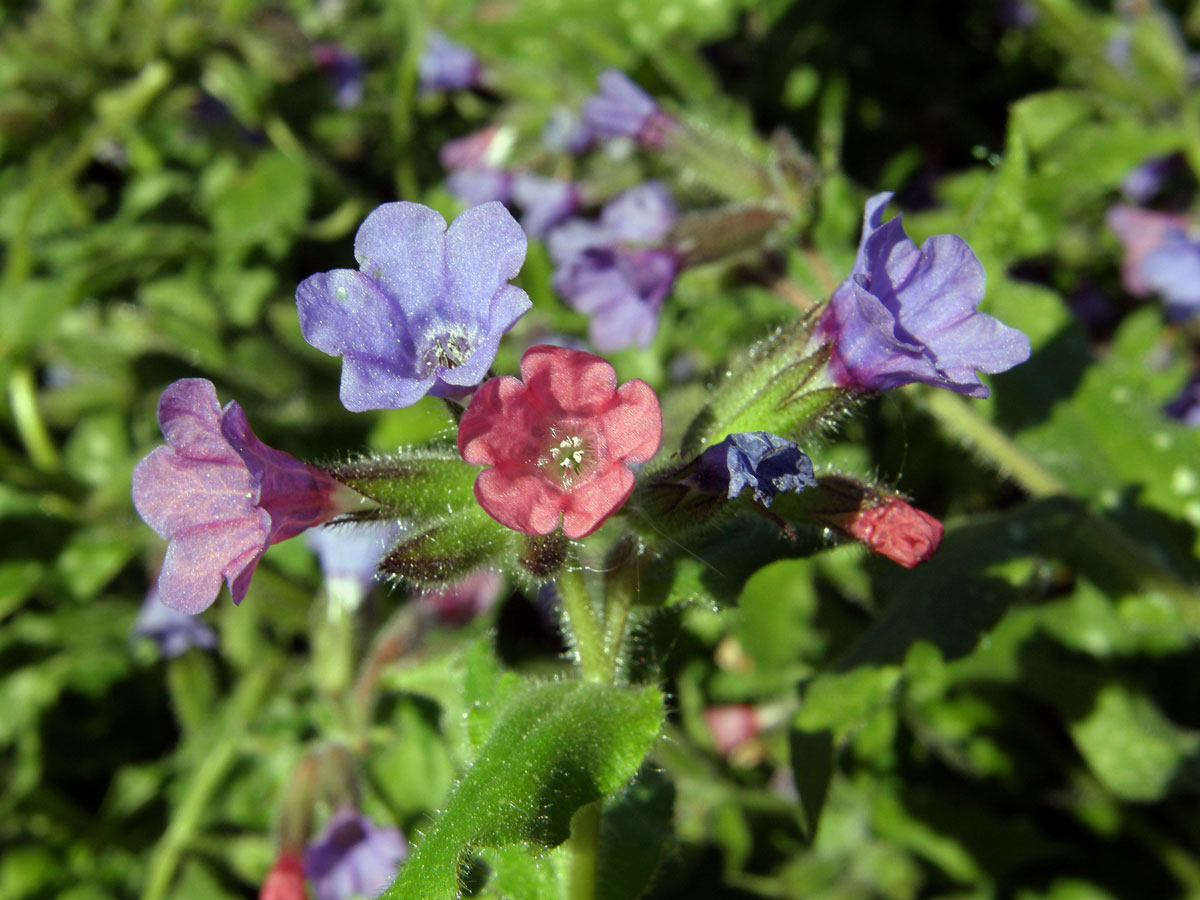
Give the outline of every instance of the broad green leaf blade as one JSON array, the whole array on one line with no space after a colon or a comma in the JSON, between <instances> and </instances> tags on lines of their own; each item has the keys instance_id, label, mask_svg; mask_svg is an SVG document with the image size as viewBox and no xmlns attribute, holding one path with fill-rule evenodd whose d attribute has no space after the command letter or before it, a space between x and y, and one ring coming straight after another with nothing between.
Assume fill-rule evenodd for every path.
<instances>
[{"instance_id":1,"label":"broad green leaf blade","mask_svg":"<svg viewBox=\"0 0 1200 900\"><path fill-rule=\"evenodd\" d=\"M656 688L621 688L582 682L533 683L515 695L500 715L490 737L443 812L418 845L383 900L440 900L457 896L459 864L464 848L528 843L552 848L567 838L572 814L581 806L616 790L636 772L661 728L662 696Z\"/></svg>"}]
</instances>

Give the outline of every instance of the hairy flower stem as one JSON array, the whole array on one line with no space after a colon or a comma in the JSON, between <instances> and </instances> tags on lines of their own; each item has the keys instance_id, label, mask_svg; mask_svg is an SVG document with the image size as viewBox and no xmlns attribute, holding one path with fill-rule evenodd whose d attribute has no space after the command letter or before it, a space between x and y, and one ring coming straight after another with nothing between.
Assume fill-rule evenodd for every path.
<instances>
[{"instance_id":1,"label":"hairy flower stem","mask_svg":"<svg viewBox=\"0 0 1200 900\"><path fill-rule=\"evenodd\" d=\"M593 601L578 563L571 560L557 576L556 585L562 598L564 620L570 641L575 650L583 678L587 680L610 684L612 668L607 658L604 630L604 616Z\"/></svg>"}]
</instances>

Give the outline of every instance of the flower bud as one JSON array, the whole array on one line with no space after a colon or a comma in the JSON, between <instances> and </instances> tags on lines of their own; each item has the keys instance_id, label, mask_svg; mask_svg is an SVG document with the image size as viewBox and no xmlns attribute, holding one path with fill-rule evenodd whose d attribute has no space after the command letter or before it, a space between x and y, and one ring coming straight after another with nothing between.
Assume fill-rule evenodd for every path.
<instances>
[{"instance_id":1,"label":"flower bud","mask_svg":"<svg viewBox=\"0 0 1200 900\"><path fill-rule=\"evenodd\" d=\"M304 879L303 863L298 854L284 851L278 858L264 880L259 893L259 900L308 900Z\"/></svg>"},{"instance_id":2,"label":"flower bud","mask_svg":"<svg viewBox=\"0 0 1200 900\"><path fill-rule=\"evenodd\" d=\"M864 544L872 550L907 568L911 568L931 558L941 543L945 528L938 520L898 498L893 498L879 506L827 517L830 522L856 540Z\"/></svg>"}]
</instances>

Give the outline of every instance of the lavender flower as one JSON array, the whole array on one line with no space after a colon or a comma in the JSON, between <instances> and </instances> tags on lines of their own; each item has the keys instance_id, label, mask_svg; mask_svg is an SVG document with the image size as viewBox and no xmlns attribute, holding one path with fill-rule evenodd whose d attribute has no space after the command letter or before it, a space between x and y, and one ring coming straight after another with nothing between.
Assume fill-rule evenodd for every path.
<instances>
[{"instance_id":1,"label":"lavender flower","mask_svg":"<svg viewBox=\"0 0 1200 900\"><path fill-rule=\"evenodd\" d=\"M583 118L565 107L556 107L551 113L542 134L542 142L546 147L554 152L578 155L587 151L595 141L596 136L592 129Z\"/></svg>"},{"instance_id":2,"label":"lavender flower","mask_svg":"<svg viewBox=\"0 0 1200 900\"><path fill-rule=\"evenodd\" d=\"M599 93L588 98L583 105L584 122L599 136L612 137L623 136L633 138L647 147L660 147L665 143L667 136L676 126L675 121L660 109L656 101L623 73L615 69L608 69L599 76Z\"/></svg>"},{"instance_id":3,"label":"lavender flower","mask_svg":"<svg viewBox=\"0 0 1200 900\"><path fill-rule=\"evenodd\" d=\"M305 533L305 543L318 557L328 591L344 597L352 609L370 591L377 581L378 565L401 532L399 523L392 521L371 521L356 523L346 523L311 529Z\"/></svg>"},{"instance_id":4,"label":"lavender flower","mask_svg":"<svg viewBox=\"0 0 1200 900\"><path fill-rule=\"evenodd\" d=\"M656 332L659 310L679 271L679 260L672 249L628 246L658 242L667 236L675 221L675 209L670 195L660 183L649 182L624 193L605 206L597 223L574 218L553 231L549 238L549 251L557 265L553 285L571 307L590 316L589 338L595 347L607 353L634 344L646 347Z\"/></svg>"},{"instance_id":5,"label":"lavender flower","mask_svg":"<svg viewBox=\"0 0 1200 900\"><path fill-rule=\"evenodd\" d=\"M449 192L467 206L478 206L485 203L498 202L507 205L512 202L514 177L512 173L499 169L488 167L480 167L452 172L447 179L446 184Z\"/></svg>"},{"instance_id":6,"label":"lavender flower","mask_svg":"<svg viewBox=\"0 0 1200 900\"><path fill-rule=\"evenodd\" d=\"M168 445L155 448L133 470L132 500L140 516L169 544L157 585L163 604L192 615L213 604L223 579L228 583L235 603L241 603L257 564L266 548L331 518L337 511L333 498L340 485L323 472L261 442L250 429L242 408L233 400L221 410L212 383L203 379L184 379L171 384L161 395L157 416Z\"/></svg>"},{"instance_id":7,"label":"lavender flower","mask_svg":"<svg viewBox=\"0 0 1200 900\"><path fill-rule=\"evenodd\" d=\"M517 172L512 181L512 197L523 210L521 223L527 234L541 238L580 207L581 195L578 187L570 181L542 176L527 172Z\"/></svg>"},{"instance_id":8,"label":"lavender flower","mask_svg":"<svg viewBox=\"0 0 1200 900\"><path fill-rule=\"evenodd\" d=\"M839 386L859 391L879 391L918 382L981 398L988 396L988 388L979 381L977 371L992 373L1005 371L1030 357L1030 343L1022 332L976 310L984 295L985 275L981 264L965 242L954 234L930 237L919 250L903 231L900 215L881 225L882 211L893 196L885 192L868 199L859 251L850 275L835 291L817 327L817 337L833 342L828 374Z\"/></svg>"},{"instance_id":9,"label":"lavender flower","mask_svg":"<svg viewBox=\"0 0 1200 900\"><path fill-rule=\"evenodd\" d=\"M328 354L344 356L340 394L343 404L352 411L410 406L427 393L444 397L461 393L482 381L495 356L500 338L533 305L524 291L506 282L517 275L526 253L526 236L501 203L489 203L466 210L447 229L444 219L430 208L409 201L380 205L360 226L354 244L360 271L341 269L313 275L299 285L296 294L302 333L310 344Z\"/></svg>"},{"instance_id":10,"label":"lavender flower","mask_svg":"<svg viewBox=\"0 0 1200 900\"><path fill-rule=\"evenodd\" d=\"M134 622L131 632L133 636L151 638L158 644L162 656L168 659L178 657L192 646L211 651L217 644L216 634L198 618L167 606L160 600L158 589L153 586L147 594L140 611Z\"/></svg>"},{"instance_id":11,"label":"lavender flower","mask_svg":"<svg viewBox=\"0 0 1200 900\"><path fill-rule=\"evenodd\" d=\"M314 45L311 52L314 63L323 71L334 91L334 102L340 109L352 109L360 103L363 95L364 67L360 58L331 42L321 42Z\"/></svg>"},{"instance_id":12,"label":"lavender flower","mask_svg":"<svg viewBox=\"0 0 1200 900\"><path fill-rule=\"evenodd\" d=\"M1121 182L1120 188L1124 197L1132 203L1145 204L1160 191L1167 180L1180 166L1180 158L1177 153L1163 156L1150 158L1132 169Z\"/></svg>"},{"instance_id":13,"label":"lavender flower","mask_svg":"<svg viewBox=\"0 0 1200 900\"><path fill-rule=\"evenodd\" d=\"M697 466L686 481L704 493L727 495L727 499L735 499L747 486L753 490L755 501L769 507L775 494L786 492L798 492L817 484L811 460L795 443L777 435L762 431L731 434L719 443L710 447L700 456Z\"/></svg>"},{"instance_id":14,"label":"lavender flower","mask_svg":"<svg viewBox=\"0 0 1200 900\"><path fill-rule=\"evenodd\" d=\"M1187 217L1177 214L1158 212L1125 205L1116 205L1109 210L1105 220L1123 245L1122 284L1133 296L1146 296L1157 288L1147 279L1146 261L1151 254L1174 243L1186 242L1185 232L1189 224ZM1158 278L1160 284L1164 279Z\"/></svg>"},{"instance_id":15,"label":"lavender flower","mask_svg":"<svg viewBox=\"0 0 1200 900\"><path fill-rule=\"evenodd\" d=\"M373 898L380 896L394 879L400 864L408 856L408 846L402 833L398 829L378 826L356 809L344 808L333 815L319 838L308 845L305 852L304 869L313 884L316 900L349 900L360 897Z\"/></svg>"},{"instance_id":16,"label":"lavender flower","mask_svg":"<svg viewBox=\"0 0 1200 900\"><path fill-rule=\"evenodd\" d=\"M449 39L442 33L435 31L429 34L423 54L419 62L418 71L421 89L426 92L441 90L460 90L475 87L479 82L482 69L477 56L468 48Z\"/></svg>"},{"instance_id":17,"label":"lavender flower","mask_svg":"<svg viewBox=\"0 0 1200 900\"><path fill-rule=\"evenodd\" d=\"M1147 287L1162 297L1170 314L1178 318L1194 315L1200 311L1200 241L1189 240L1182 232L1169 232L1162 245L1147 254L1142 264L1140 274Z\"/></svg>"}]
</instances>

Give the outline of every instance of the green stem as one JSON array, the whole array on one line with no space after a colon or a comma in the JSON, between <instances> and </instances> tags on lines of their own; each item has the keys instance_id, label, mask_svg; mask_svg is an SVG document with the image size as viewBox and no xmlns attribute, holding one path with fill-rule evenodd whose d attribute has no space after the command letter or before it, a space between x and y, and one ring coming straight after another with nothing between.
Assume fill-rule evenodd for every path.
<instances>
[{"instance_id":1,"label":"green stem","mask_svg":"<svg viewBox=\"0 0 1200 900\"><path fill-rule=\"evenodd\" d=\"M952 392L934 389L916 395L921 406L934 417L948 434L973 449L999 472L1015 481L1032 497L1044 497L1069 493L1065 484L1001 430L970 407L967 401Z\"/></svg>"},{"instance_id":2,"label":"green stem","mask_svg":"<svg viewBox=\"0 0 1200 900\"><path fill-rule=\"evenodd\" d=\"M571 834L565 846L569 861L566 900L595 900L600 833L602 821L603 800L597 800L580 808L572 819Z\"/></svg>"},{"instance_id":3,"label":"green stem","mask_svg":"<svg viewBox=\"0 0 1200 900\"><path fill-rule=\"evenodd\" d=\"M569 634L578 657L583 676L587 680L602 682L611 682L612 667L607 658L603 620L591 597L581 570L577 565L569 562L559 574L555 582L562 597L564 615L568 625Z\"/></svg>"},{"instance_id":4,"label":"green stem","mask_svg":"<svg viewBox=\"0 0 1200 900\"><path fill-rule=\"evenodd\" d=\"M56 471L59 467L59 457L51 437L41 417L37 404L35 383L32 372L27 366L20 366L11 373L8 385L8 395L15 426L25 446L30 459L38 469L47 472Z\"/></svg>"}]
</instances>

